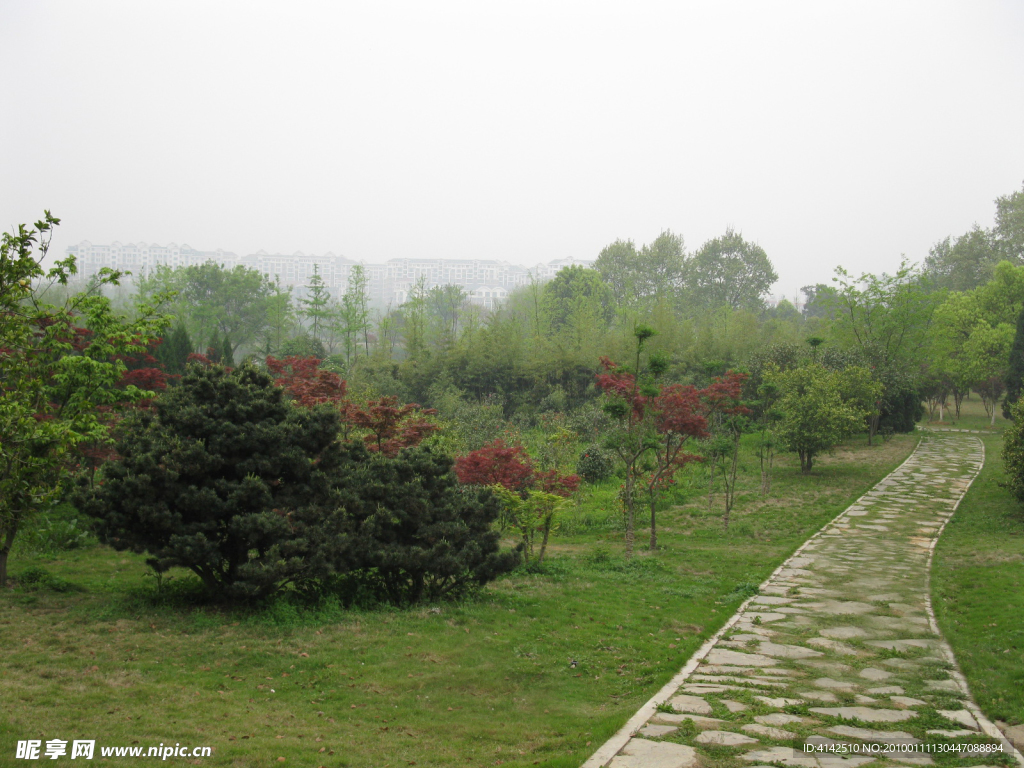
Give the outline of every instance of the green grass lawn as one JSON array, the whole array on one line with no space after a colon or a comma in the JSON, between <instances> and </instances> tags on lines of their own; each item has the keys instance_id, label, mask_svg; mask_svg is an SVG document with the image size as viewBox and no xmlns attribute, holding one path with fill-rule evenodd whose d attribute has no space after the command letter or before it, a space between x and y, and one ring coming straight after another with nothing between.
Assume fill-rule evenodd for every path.
<instances>
[{"instance_id":1,"label":"green grass lawn","mask_svg":"<svg viewBox=\"0 0 1024 768\"><path fill-rule=\"evenodd\" d=\"M721 530L721 498L710 512L698 477L659 517L660 550L623 562L614 480L590 492L557 534L543 573L515 572L465 601L401 610L346 611L330 605L304 611L283 600L260 615L159 603L142 557L94 546L53 555L15 555L10 566L13 577L39 566L62 581L17 586L0 594L0 764L12 762L17 739L98 739L98 746L175 744L213 747L213 756L196 762L206 766L265 766L279 761L298 766L577 766L663 684L787 555L906 457L916 444L916 434L868 447L862 437L821 459L810 476L801 476L794 458L780 456L771 498L759 498L757 460L746 453L737 503L728 533ZM167 587L172 594L185 580L180 573Z\"/></svg>"},{"instance_id":2,"label":"green grass lawn","mask_svg":"<svg viewBox=\"0 0 1024 768\"><path fill-rule=\"evenodd\" d=\"M986 430L1000 432L1008 422L1003 418L1000 404L997 409L994 425L991 421L991 417L987 415L980 397L975 393L971 393L970 398L963 400L959 418L956 417L955 411L951 408L945 409L942 422L938 420L937 415L935 421L929 421L927 411L922 422L923 426Z\"/></svg>"},{"instance_id":3,"label":"green grass lawn","mask_svg":"<svg viewBox=\"0 0 1024 768\"><path fill-rule=\"evenodd\" d=\"M1003 474L1001 455L1002 436L984 434L986 464L946 528L936 548L932 579L933 602L941 630L951 645L978 704L990 719L1016 724L1024 723L1024 510L1000 484ZM997 428L1006 423L1000 415L996 422Z\"/></svg>"}]
</instances>

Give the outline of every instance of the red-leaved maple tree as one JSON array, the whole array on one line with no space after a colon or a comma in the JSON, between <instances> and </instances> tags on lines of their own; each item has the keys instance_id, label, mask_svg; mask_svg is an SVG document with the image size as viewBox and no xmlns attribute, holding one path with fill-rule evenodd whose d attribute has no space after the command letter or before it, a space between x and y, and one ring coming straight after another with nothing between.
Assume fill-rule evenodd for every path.
<instances>
[{"instance_id":1,"label":"red-leaved maple tree","mask_svg":"<svg viewBox=\"0 0 1024 768\"><path fill-rule=\"evenodd\" d=\"M440 428L422 417L437 414L436 409L422 408L416 403L399 405L397 397L390 396L369 401L365 408L350 405L342 415L355 428L366 430L370 433L364 436L364 440L370 452L378 452L389 457L395 457L401 449L417 445Z\"/></svg>"},{"instance_id":2,"label":"red-leaved maple tree","mask_svg":"<svg viewBox=\"0 0 1024 768\"><path fill-rule=\"evenodd\" d=\"M580 478L576 474L563 475L554 470L540 471L535 468L531 459L522 445L507 446L500 438L456 460L455 471L460 483L475 485L499 485L510 491L521 493L535 489L567 498L579 488Z\"/></svg>"},{"instance_id":3,"label":"red-leaved maple tree","mask_svg":"<svg viewBox=\"0 0 1024 768\"><path fill-rule=\"evenodd\" d=\"M708 503L710 509L713 499L713 487L717 465L722 464L722 476L725 487L725 513L723 519L724 528L728 528L730 514L734 503L740 440L747 426L747 417L751 412L742 399L742 387L749 374L729 370L722 376L716 377L709 386L700 391L702 409L713 426L714 431L721 435L721 439L709 446L708 457L710 461Z\"/></svg>"},{"instance_id":4,"label":"red-leaved maple tree","mask_svg":"<svg viewBox=\"0 0 1024 768\"><path fill-rule=\"evenodd\" d=\"M290 356L281 360L271 357L266 358L267 367L276 378L275 383L286 390L298 405L306 408L328 403L339 410L343 426L343 437L348 440L357 429L366 433L361 436L369 450L390 457L396 456L401 449L418 445L439 428L424 417L436 414L436 410L422 408L416 403L400 404L395 397L383 397L360 406L347 399L347 383L336 374L320 367L321 361L315 357Z\"/></svg>"}]
</instances>

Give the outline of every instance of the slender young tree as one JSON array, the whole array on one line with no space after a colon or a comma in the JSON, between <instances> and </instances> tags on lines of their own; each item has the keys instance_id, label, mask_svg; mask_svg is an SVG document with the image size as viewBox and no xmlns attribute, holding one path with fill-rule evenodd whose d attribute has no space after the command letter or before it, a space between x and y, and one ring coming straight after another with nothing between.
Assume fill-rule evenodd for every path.
<instances>
[{"instance_id":1,"label":"slender young tree","mask_svg":"<svg viewBox=\"0 0 1024 768\"><path fill-rule=\"evenodd\" d=\"M298 300L301 308L300 313L309 323L311 338L315 341L322 343L331 314L330 302L331 296L330 292L319 273L318 265L314 265L314 273L310 279L306 297Z\"/></svg>"}]
</instances>

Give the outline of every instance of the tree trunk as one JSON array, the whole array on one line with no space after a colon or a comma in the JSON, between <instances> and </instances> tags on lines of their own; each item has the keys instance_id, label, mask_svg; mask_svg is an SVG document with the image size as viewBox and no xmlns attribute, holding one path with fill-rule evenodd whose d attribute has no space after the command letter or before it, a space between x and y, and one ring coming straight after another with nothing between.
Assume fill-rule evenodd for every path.
<instances>
[{"instance_id":1,"label":"tree trunk","mask_svg":"<svg viewBox=\"0 0 1024 768\"><path fill-rule=\"evenodd\" d=\"M624 487L625 495L626 517L625 550L624 555L626 560L631 559L634 550L635 530L635 512L633 494L633 480L627 472L626 482Z\"/></svg>"},{"instance_id":2,"label":"tree trunk","mask_svg":"<svg viewBox=\"0 0 1024 768\"><path fill-rule=\"evenodd\" d=\"M4 541L2 547L0 547L0 589L5 589L7 581L7 568L8 558L16 536L17 530L17 526L13 520L5 532Z\"/></svg>"},{"instance_id":3,"label":"tree trunk","mask_svg":"<svg viewBox=\"0 0 1024 768\"><path fill-rule=\"evenodd\" d=\"M546 517L544 523L542 545L538 556L537 563L539 567L542 563L548 542L553 516L553 514Z\"/></svg>"},{"instance_id":4,"label":"tree trunk","mask_svg":"<svg viewBox=\"0 0 1024 768\"><path fill-rule=\"evenodd\" d=\"M650 502L651 522L651 527L649 549L652 551L657 550L656 522L655 503L654 497L652 497Z\"/></svg>"},{"instance_id":5,"label":"tree trunk","mask_svg":"<svg viewBox=\"0 0 1024 768\"><path fill-rule=\"evenodd\" d=\"M799 451L801 467L801 472L805 474L809 473L811 470L813 458L813 454L808 451Z\"/></svg>"},{"instance_id":6,"label":"tree trunk","mask_svg":"<svg viewBox=\"0 0 1024 768\"><path fill-rule=\"evenodd\" d=\"M713 486L717 462L713 457L710 466L709 480L708 503L708 511L710 512L713 506Z\"/></svg>"}]
</instances>

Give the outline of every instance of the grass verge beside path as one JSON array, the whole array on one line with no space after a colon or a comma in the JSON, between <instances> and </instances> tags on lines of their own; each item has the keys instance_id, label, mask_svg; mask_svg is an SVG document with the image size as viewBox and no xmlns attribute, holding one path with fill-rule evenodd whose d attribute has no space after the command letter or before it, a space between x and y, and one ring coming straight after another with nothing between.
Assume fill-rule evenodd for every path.
<instances>
[{"instance_id":1,"label":"grass verge beside path","mask_svg":"<svg viewBox=\"0 0 1024 768\"><path fill-rule=\"evenodd\" d=\"M980 435L985 444L986 457L985 466L945 529L936 549L932 575L933 603L940 628L952 647L977 703L990 719L1003 721L1012 725L1024 723L1024 510L1000 484L1003 477L1002 436Z\"/></svg>"},{"instance_id":2,"label":"grass verge beside path","mask_svg":"<svg viewBox=\"0 0 1024 768\"><path fill-rule=\"evenodd\" d=\"M792 457L780 457L771 498L759 498L757 460L745 452L731 529L721 531L721 499L708 511L706 496L695 487L689 502L659 513L660 549L623 562L620 533L598 525L566 526L550 548L551 558L543 573L518 572L489 586L472 600L408 610L346 611L328 606L306 613L283 601L260 614L161 606L139 595L152 592L143 558L97 546L53 556L22 557L11 563L13 576L41 566L53 577L0 593L0 764L11 760L17 739L97 739L97 746L211 745L214 756L196 762L206 767L276 765L389 768L401 766L534 766L575 768L663 685L773 569L801 543L906 458L917 442L916 434L868 447L862 437L820 460L811 476L801 476ZM590 497L592 520L614 500L614 487Z\"/></svg>"}]
</instances>

